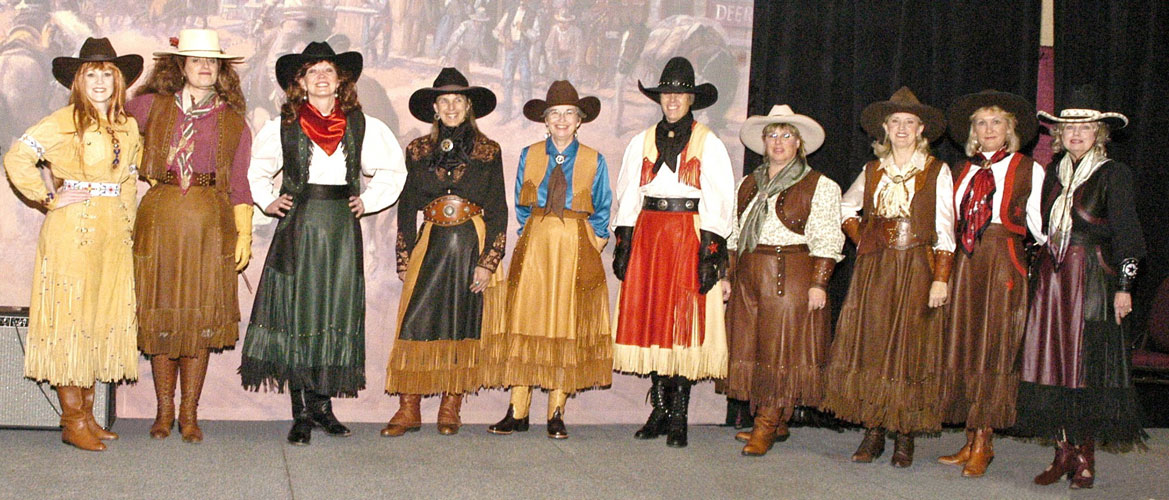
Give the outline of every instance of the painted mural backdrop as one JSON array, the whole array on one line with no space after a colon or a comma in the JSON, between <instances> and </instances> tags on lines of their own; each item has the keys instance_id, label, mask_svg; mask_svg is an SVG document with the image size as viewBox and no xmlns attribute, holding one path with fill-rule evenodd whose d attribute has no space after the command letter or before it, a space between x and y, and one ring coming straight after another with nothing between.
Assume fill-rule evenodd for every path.
<instances>
[{"instance_id":1,"label":"painted mural backdrop","mask_svg":"<svg viewBox=\"0 0 1169 500\"><path fill-rule=\"evenodd\" d=\"M0 8L0 81L0 147L5 148L31 124L66 102L67 92L50 76L50 60L57 55L75 55L86 36L109 36L119 53L141 53L150 66L152 52L162 50L182 27L211 27L219 31L226 52L246 56L240 66L253 132L276 113L284 94L276 87L273 69L277 56L301 50L311 40L328 40L337 51L357 50L366 58L357 93L366 113L386 121L403 145L429 129L409 115L405 105L413 90L430 85L441 66L457 66L474 84L489 87L500 97L498 110L478 122L483 131L502 145L507 176L514 177L520 148L544 138L544 125L525 120L519 110L532 97L542 98L551 80L569 78L583 94L600 96L604 106L597 120L581 128L580 139L608 156L614 182L623 150L631 136L660 119L660 109L637 90L637 80L654 85L666 60L679 54L693 61L700 82L713 81L720 93L718 104L697 113L697 118L711 125L727 145L736 165L743 155L736 133L745 115L752 4L750 0L374 0L309 1L293 0L152 0L143 3L112 0L6 0ZM385 421L396 407L396 400L383 394L384 367L393 339L401 285L395 271L396 216L394 207L363 219L367 287L367 387L357 399L337 401L340 418L355 421ZM9 189L0 189L0 245L5 249L0 305L28 305L36 237L44 214ZM214 355L199 413L206 419L289 419L285 394L243 392L238 380L239 350ZM617 375L610 390L584 392L569 404L573 422L637 422L645 417L647 380ZM257 212L253 260L240 286L241 313L247 319L275 223ZM117 404L119 417L153 417L154 399L148 361L142 359L140 382L119 387ZM484 391L466 401L463 420L473 423L494 421L507 406L503 391ZM692 422L710 422L721 417L724 401L708 383L699 386L692 408ZM517 41L507 35L506 18L522 2L536 14ZM423 415L432 420L437 399L427 398ZM514 244L516 224L512 219L509 245ZM616 295L617 281L610 277L610 293ZM612 245L605 252L607 268Z\"/></svg>"}]
</instances>

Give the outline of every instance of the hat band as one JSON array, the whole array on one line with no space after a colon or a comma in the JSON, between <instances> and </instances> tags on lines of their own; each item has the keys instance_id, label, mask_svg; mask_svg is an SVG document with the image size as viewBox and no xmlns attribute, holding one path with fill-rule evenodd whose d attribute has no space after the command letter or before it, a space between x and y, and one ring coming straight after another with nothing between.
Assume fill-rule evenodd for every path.
<instances>
[{"instance_id":1,"label":"hat band","mask_svg":"<svg viewBox=\"0 0 1169 500\"><path fill-rule=\"evenodd\" d=\"M1076 109L1065 109L1060 112L1060 118L1085 118L1094 117L1103 114L1099 111L1090 109Z\"/></svg>"},{"instance_id":2,"label":"hat band","mask_svg":"<svg viewBox=\"0 0 1169 500\"><path fill-rule=\"evenodd\" d=\"M659 81L658 87L673 87L690 88L694 88L692 83L673 80L674 81Z\"/></svg>"}]
</instances>

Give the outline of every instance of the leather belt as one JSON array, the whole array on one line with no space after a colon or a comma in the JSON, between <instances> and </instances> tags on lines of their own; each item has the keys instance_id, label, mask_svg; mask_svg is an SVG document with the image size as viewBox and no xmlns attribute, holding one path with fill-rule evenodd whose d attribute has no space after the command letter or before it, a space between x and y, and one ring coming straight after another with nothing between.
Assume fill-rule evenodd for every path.
<instances>
[{"instance_id":1,"label":"leather belt","mask_svg":"<svg viewBox=\"0 0 1169 500\"><path fill-rule=\"evenodd\" d=\"M775 254L777 261L777 270L776 283L777 295L782 296L785 291L786 254L795 253L808 253L810 248L805 244L801 244L778 246L760 244L755 247L752 253L767 254Z\"/></svg>"},{"instance_id":2,"label":"leather belt","mask_svg":"<svg viewBox=\"0 0 1169 500\"><path fill-rule=\"evenodd\" d=\"M591 214L583 212L567 209L563 210L563 218L572 219L588 219ZM540 217L555 213L545 207L533 207L531 210L531 216L542 216Z\"/></svg>"},{"instance_id":3,"label":"leather belt","mask_svg":"<svg viewBox=\"0 0 1169 500\"><path fill-rule=\"evenodd\" d=\"M898 250L904 250L918 246L928 244L927 240L920 238L913 233L912 222L909 218L876 218L873 223L872 231L886 247Z\"/></svg>"},{"instance_id":4,"label":"leather belt","mask_svg":"<svg viewBox=\"0 0 1169 500\"><path fill-rule=\"evenodd\" d=\"M659 198L647 196L643 198L642 210L648 210L670 212L695 212L698 208L699 200L692 198Z\"/></svg>"},{"instance_id":5,"label":"leather belt","mask_svg":"<svg viewBox=\"0 0 1169 500\"><path fill-rule=\"evenodd\" d=\"M323 200L329 200L348 199L351 195L350 186L343 184L339 185L327 184L306 184L302 194L306 199Z\"/></svg>"},{"instance_id":6,"label":"leather belt","mask_svg":"<svg viewBox=\"0 0 1169 500\"><path fill-rule=\"evenodd\" d=\"M451 194L442 196L433 200L423 208L424 221L440 226L452 226L461 224L484 212L482 207L468 200L456 195Z\"/></svg>"},{"instance_id":7,"label":"leather belt","mask_svg":"<svg viewBox=\"0 0 1169 500\"><path fill-rule=\"evenodd\" d=\"M208 187L216 185L216 177L214 172L208 173L193 173L190 180L190 185ZM181 177L173 171L168 170L164 176L162 183L179 186L181 184Z\"/></svg>"}]
</instances>

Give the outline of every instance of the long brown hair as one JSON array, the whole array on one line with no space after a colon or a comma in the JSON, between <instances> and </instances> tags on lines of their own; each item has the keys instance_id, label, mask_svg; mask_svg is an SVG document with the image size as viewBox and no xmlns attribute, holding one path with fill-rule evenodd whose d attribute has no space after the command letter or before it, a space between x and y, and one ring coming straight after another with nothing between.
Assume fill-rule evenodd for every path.
<instances>
[{"instance_id":1,"label":"long brown hair","mask_svg":"<svg viewBox=\"0 0 1169 500\"><path fill-rule=\"evenodd\" d=\"M86 96L84 74L92 70L99 71L112 70L113 90L105 117L108 122L116 124L124 123L126 119L124 107L126 86L122 72L116 65L108 61L101 62L87 62L80 65L74 77L70 91L69 104L73 106L73 122L78 139L82 138L86 130L99 123L102 117L97 109Z\"/></svg>"},{"instance_id":2,"label":"long brown hair","mask_svg":"<svg viewBox=\"0 0 1169 500\"><path fill-rule=\"evenodd\" d=\"M181 91L186 83L183 70L186 60L185 56L171 54L156 58L155 64L146 82L135 91L135 96L150 94L173 95ZM216 94L233 110L242 114L246 113L246 105L238 73L235 71L233 61L225 59L211 58L218 61L218 75L214 87Z\"/></svg>"},{"instance_id":3,"label":"long brown hair","mask_svg":"<svg viewBox=\"0 0 1169 500\"><path fill-rule=\"evenodd\" d=\"M286 124L293 123L297 118L300 105L307 100L307 91L300 86L299 80L305 77L308 68L322 61L329 62L337 72L338 78L338 84L335 108L344 114L362 110L358 99L355 80L350 72L342 69L330 61L318 60L305 62L296 72L295 76L285 90L286 99L281 108L281 114L282 122Z\"/></svg>"}]
</instances>

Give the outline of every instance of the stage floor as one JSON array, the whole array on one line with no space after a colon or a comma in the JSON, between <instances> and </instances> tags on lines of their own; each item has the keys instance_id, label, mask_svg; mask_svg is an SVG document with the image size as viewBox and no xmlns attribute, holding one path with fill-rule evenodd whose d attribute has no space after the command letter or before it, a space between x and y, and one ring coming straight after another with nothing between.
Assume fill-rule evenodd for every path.
<instances>
[{"instance_id":1,"label":"stage floor","mask_svg":"<svg viewBox=\"0 0 1169 500\"><path fill-rule=\"evenodd\" d=\"M689 448L666 448L664 438L641 442L631 438L636 426L573 426L569 420L570 439L559 441L546 438L542 424L521 435L497 436L487 433L484 425L465 426L457 436L439 436L432 425L398 439L381 438L375 424L357 424L349 438L334 438L315 431L311 447L293 447L284 441L289 422L204 421L205 441L198 445L184 444L176 433L164 441L152 441L146 433L151 421L119 419L114 428L123 437L103 453L82 452L60 443L58 432L0 430L0 499L56 498L249 499L434 498L485 498L514 500L532 498L694 498L873 498L877 499L978 498L1030 499L1053 498L1169 498L1169 429L1152 429L1149 453L1097 454L1097 483L1094 490L1069 491L1065 482L1042 488L1030 482L1051 460L1052 449L1005 438L995 441L996 458L984 479L961 478L959 468L936 464L934 457L957 450L964 435L950 431L937 438L918 438L915 464L910 469L893 469L888 462L892 447L874 464L854 464L847 460L862 436L856 430L839 433L824 429L793 429L792 437L761 458L741 457L731 429L712 426L691 426Z\"/></svg>"}]
</instances>

